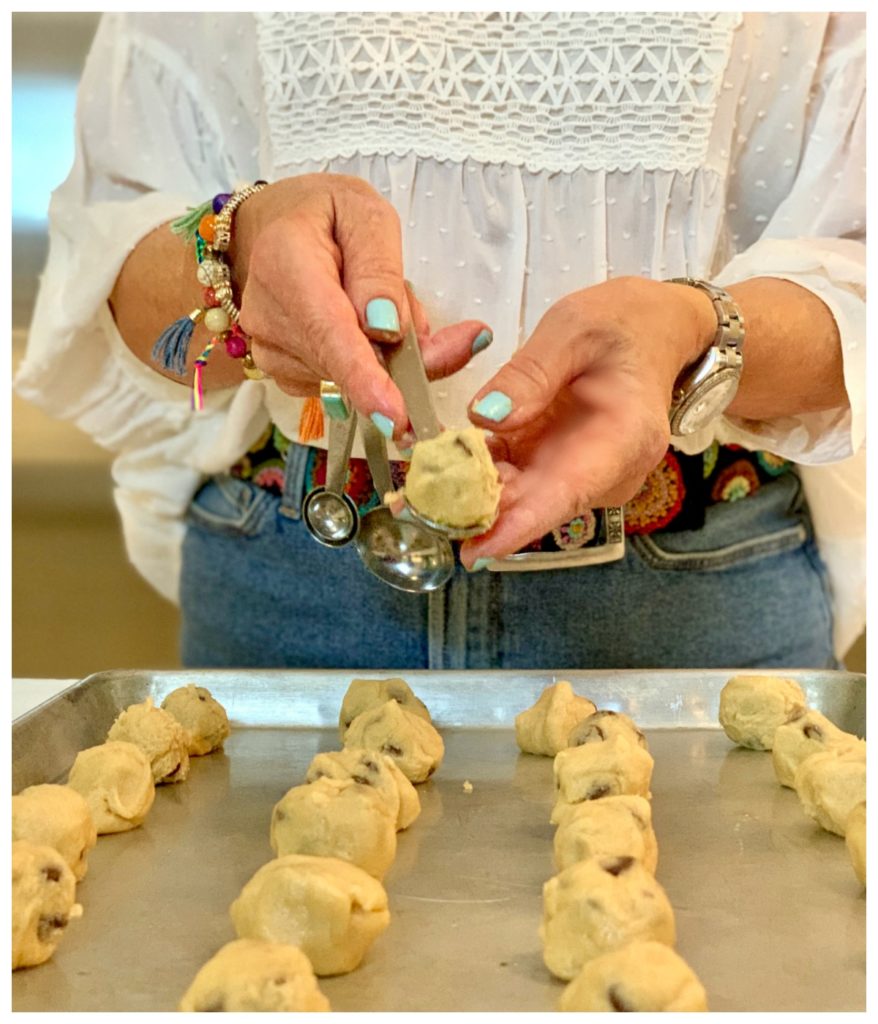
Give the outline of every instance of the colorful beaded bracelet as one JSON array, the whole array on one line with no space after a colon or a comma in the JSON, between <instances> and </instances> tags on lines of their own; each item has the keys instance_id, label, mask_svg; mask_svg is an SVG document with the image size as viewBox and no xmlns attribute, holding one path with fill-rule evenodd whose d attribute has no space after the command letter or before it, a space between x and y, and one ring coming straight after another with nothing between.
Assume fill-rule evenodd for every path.
<instances>
[{"instance_id":1,"label":"colorful beaded bracelet","mask_svg":"<svg viewBox=\"0 0 878 1024\"><path fill-rule=\"evenodd\" d=\"M185 215L171 223L171 230L189 242L194 240L197 263L197 278L203 289L203 304L165 329L154 344L151 355L154 362L177 376L185 376L189 346L196 324L203 321L211 338L194 362L192 406L197 412L203 408L203 370L212 351L222 342L229 357L242 359L245 377L259 380L263 375L254 363L249 348L249 338L239 325L239 310L234 301L231 283L231 271L225 255L230 245L233 215L243 202L264 188L268 182L258 181L232 193L222 193L198 207L190 208Z\"/></svg>"}]
</instances>

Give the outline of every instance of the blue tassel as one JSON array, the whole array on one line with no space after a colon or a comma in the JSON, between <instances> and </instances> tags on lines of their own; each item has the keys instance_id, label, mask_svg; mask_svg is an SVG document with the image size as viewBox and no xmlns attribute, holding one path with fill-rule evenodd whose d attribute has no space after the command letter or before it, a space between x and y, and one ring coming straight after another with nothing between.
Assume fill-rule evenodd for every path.
<instances>
[{"instance_id":1,"label":"blue tassel","mask_svg":"<svg viewBox=\"0 0 878 1024\"><path fill-rule=\"evenodd\" d=\"M201 309L193 313L179 319L165 329L154 344L151 354L152 361L178 376L186 376L186 366L189 344L192 337L197 319L200 319Z\"/></svg>"}]
</instances>

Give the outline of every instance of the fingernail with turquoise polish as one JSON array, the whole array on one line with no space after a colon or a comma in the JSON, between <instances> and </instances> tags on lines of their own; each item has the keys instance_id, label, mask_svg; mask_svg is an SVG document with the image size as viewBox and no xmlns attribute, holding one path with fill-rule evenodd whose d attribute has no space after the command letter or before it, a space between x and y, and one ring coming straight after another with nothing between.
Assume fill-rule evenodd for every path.
<instances>
[{"instance_id":1,"label":"fingernail with turquoise polish","mask_svg":"<svg viewBox=\"0 0 878 1024\"><path fill-rule=\"evenodd\" d=\"M391 438L394 430L394 424L392 420L378 412L374 412L370 417L371 421L384 436L386 438Z\"/></svg>"},{"instance_id":2,"label":"fingernail with turquoise polish","mask_svg":"<svg viewBox=\"0 0 878 1024\"><path fill-rule=\"evenodd\" d=\"M491 558L478 558L473 564L471 568L467 571L473 573L484 570L489 565L492 560Z\"/></svg>"},{"instance_id":3,"label":"fingernail with turquoise polish","mask_svg":"<svg viewBox=\"0 0 878 1024\"><path fill-rule=\"evenodd\" d=\"M398 333L400 329L398 311L393 301L385 298L374 298L367 303L365 312L367 325L372 329L394 333Z\"/></svg>"},{"instance_id":4,"label":"fingernail with turquoise polish","mask_svg":"<svg viewBox=\"0 0 878 1024\"><path fill-rule=\"evenodd\" d=\"M324 410L329 417L333 419L342 421L347 419L349 415L349 411L343 399L341 396L331 395L324 395L321 400Z\"/></svg>"},{"instance_id":5,"label":"fingernail with turquoise polish","mask_svg":"<svg viewBox=\"0 0 878 1024\"><path fill-rule=\"evenodd\" d=\"M478 415L495 422L499 422L506 418L512 410L512 401L509 396L500 391L491 391L473 406L473 411Z\"/></svg>"},{"instance_id":6,"label":"fingernail with turquoise polish","mask_svg":"<svg viewBox=\"0 0 878 1024\"><path fill-rule=\"evenodd\" d=\"M404 458L410 460L413 454L413 449L400 447L398 450L399 454Z\"/></svg>"},{"instance_id":7,"label":"fingernail with turquoise polish","mask_svg":"<svg viewBox=\"0 0 878 1024\"><path fill-rule=\"evenodd\" d=\"M493 335L490 330L484 329L476 336L472 343L471 350L472 355L475 355L487 348L493 342Z\"/></svg>"}]
</instances>

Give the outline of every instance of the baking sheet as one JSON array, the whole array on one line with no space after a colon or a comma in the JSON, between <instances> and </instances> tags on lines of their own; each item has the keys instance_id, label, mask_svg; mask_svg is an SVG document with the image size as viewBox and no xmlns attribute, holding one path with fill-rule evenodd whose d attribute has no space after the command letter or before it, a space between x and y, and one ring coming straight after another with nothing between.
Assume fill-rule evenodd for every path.
<instances>
[{"instance_id":1,"label":"baking sheet","mask_svg":"<svg viewBox=\"0 0 878 1024\"><path fill-rule=\"evenodd\" d=\"M512 719L551 681L565 677L600 706L627 711L645 728L655 761L652 806L659 847L658 876L677 914L678 949L705 983L712 1011L840 1011L865 1009L865 897L851 870L843 840L818 828L805 817L793 792L776 785L769 755L735 748L715 725L719 691L731 672L404 673L443 730L447 755L436 777L419 788L423 814L400 836L397 858L386 878L392 921L357 972L319 982L335 1010L552 1011L563 988L543 966L538 935L542 885L552 874L552 760L519 754L511 730ZM201 964L234 936L227 908L253 873L273 855L267 840L271 808L289 787L300 784L313 754L340 746L334 722L352 672L105 672L79 684L22 719L13 728L13 788L63 779L78 750L99 742L122 707L194 680L208 687L228 709L235 727L224 752L193 760L188 782L162 788L142 829L100 838L77 896L85 910L48 964L13 974L14 1010L172 1010ZM800 680L811 702L848 730L865 734L865 678L845 673L783 672Z\"/></svg>"}]
</instances>

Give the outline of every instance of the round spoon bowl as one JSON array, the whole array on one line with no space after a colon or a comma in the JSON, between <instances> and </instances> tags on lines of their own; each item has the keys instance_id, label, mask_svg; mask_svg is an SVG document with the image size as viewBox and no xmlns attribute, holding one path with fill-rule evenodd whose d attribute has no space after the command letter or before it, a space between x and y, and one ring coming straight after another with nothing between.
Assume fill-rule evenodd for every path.
<instances>
[{"instance_id":1,"label":"round spoon bowl","mask_svg":"<svg viewBox=\"0 0 878 1024\"><path fill-rule=\"evenodd\" d=\"M348 495L331 492L321 486L308 493L303 506L303 518L310 533L319 543L332 548L342 547L350 543L357 536L359 527L359 515L355 504Z\"/></svg>"},{"instance_id":2,"label":"round spoon bowl","mask_svg":"<svg viewBox=\"0 0 878 1024\"><path fill-rule=\"evenodd\" d=\"M372 510L362 518L356 544L358 553L365 567L383 582L397 589L410 593L428 593L444 586L454 573L455 561L451 546L447 538L415 522L395 518L387 507L381 506Z\"/></svg>"},{"instance_id":3,"label":"round spoon bowl","mask_svg":"<svg viewBox=\"0 0 878 1024\"><path fill-rule=\"evenodd\" d=\"M407 500L403 495L406 510L416 521L428 529L441 534L448 538L455 540L462 540L483 535L489 531L497 520L496 512L490 523L467 527L456 527L433 521L419 512Z\"/></svg>"}]
</instances>

